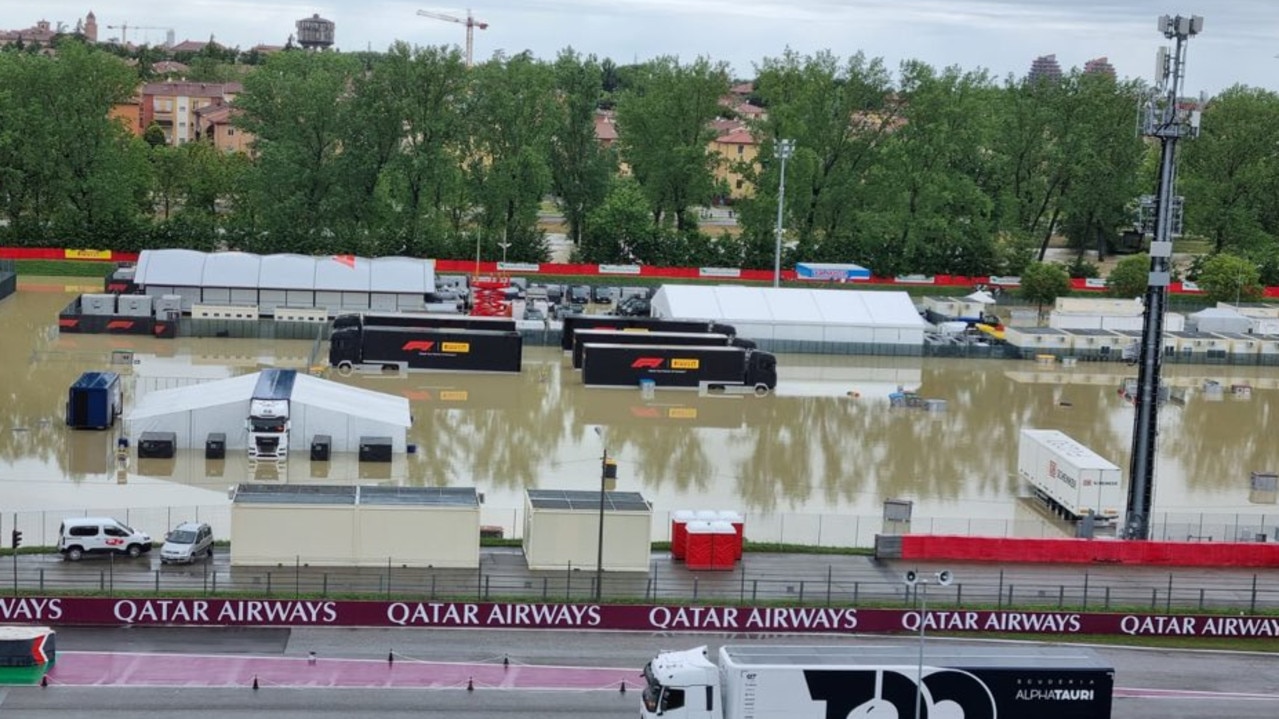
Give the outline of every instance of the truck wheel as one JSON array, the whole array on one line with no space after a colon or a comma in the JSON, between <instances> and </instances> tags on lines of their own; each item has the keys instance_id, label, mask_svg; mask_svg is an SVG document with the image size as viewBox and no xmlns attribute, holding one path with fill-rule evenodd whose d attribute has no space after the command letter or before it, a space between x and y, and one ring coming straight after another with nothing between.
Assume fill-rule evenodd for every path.
<instances>
[{"instance_id":1,"label":"truck wheel","mask_svg":"<svg viewBox=\"0 0 1279 719\"><path fill-rule=\"evenodd\" d=\"M83 549L77 546L73 546L67 550L65 555L68 560L73 562L80 561L83 556Z\"/></svg>"},{"instance_id":2,"label":"truck wheel","mask_svg":"<svg viewBox=\"0 0 1279 719\"><path fill-rule=\"evenodd\" d=\"M139 557L142 553L142 549L140 545L134 544L130 544L127 549L127 553L130 558L135 558Z\"/></svg>"},{"instance_id":3,"label":"truck wheel","mask_svg":"<svg viewBox=\"0 0 1279 719\"><path fill-rule=\"evenodd\" d=\"M761 383L756 385L754 389L755 396L761 397L765 396L769 393L770 389L767 385Z\"/></svg>"},{"instance_id":4,"label":"truck wheel","mask_svg":"<svg viewBox=\"0 0 1279 719\"><path fill-rule=\"evenodd\" d=\"M344 361L338 364L338 371L339 375L344 376L350 376L353 371L353 364L347 361Z\"/></svg>"}]
</instances>

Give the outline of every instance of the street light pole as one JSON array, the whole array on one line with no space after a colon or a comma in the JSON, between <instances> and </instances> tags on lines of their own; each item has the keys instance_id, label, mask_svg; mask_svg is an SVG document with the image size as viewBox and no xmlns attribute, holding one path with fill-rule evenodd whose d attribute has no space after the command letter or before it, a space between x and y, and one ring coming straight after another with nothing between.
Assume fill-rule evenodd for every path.
<instances>
[{"instance_id":1,"label":"street light pole","mask_svg":"<svg viewBox=\"0 0 1279 719\"><path fill-rule=\"evenodd\" d=\"M906 573L904 581L908 587L917 587L923 590L920 595L921 607L918 620L919 624L919 642L916 684L915 719L921 719L923 686L923 674L927 613L927 587L930 582L925 578L919 576L916 571L912 570ZM949 570L941 570L934 575L936 583L941 587L949 586L953 581L953 576Z\"/></svg>"},{"instance_id":2,"label":"street light pole","mask_svg":"<svg viewBox=\"0 0 1279 719\"><path fill-rule=\"evenodd\" d=\"M604 528L606 484L608 461L608 450L606 438L603 428L597 426L594 430L604 444L601 457L600 488L598 524L596 576L594 598L597 603L602 600L603 556Z\"/></svg>"},{"instance_id":3,"label":"street light pole","mask_svg":"<svg viewBox=\"0 0 1279 719\"><path fill-rule=\"evenodd\" d=\"M780 287L781 252L783 237L783 220L785 185L786 163L793 153L795 146L795 139L779 139L775 151L775 156L780 159L779 193L778 197L776 227L775 229L776 239L773 288Z\"/></svg>"}]
</instances>

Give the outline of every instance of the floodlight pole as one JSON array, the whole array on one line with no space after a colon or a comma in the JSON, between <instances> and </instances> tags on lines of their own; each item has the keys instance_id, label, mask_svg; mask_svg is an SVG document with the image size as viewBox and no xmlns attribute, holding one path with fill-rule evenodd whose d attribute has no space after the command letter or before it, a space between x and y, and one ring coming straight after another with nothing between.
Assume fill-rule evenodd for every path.
<instances>
[{"instance_id":1,"label":"floodlight pole","mask_svg":"<svg viewBox=\"0 0 1279 719\"><path fill-rule=\"evenodd\" d=\"M604 527L606 486L608 455L608 451L605 433L601 427L596 427L595 431L604 443L601 459L597 549L597 561L594 600L599 603L602 598L603 558Z\"/></svg>"},{"instance_id":2,"label":"floodlight pole","mask_svg":"<svg viewBox=\"0 0 1279 719\"><path fill-rule=\"evenodd\" d=\"M1158 392L1161 372L1163 327L1170 281L1174 214L1175 166L1176 142L1183 137L1193 137L1199 133L1198 111L1185 111L1178 105L1183 82L1186 41L1202 30L1202 17L1159 17L1158 29L1166 38L1176 40L1171 63L1164 49L1158 53L1156 90L1165 90L1164 96L1152 95L1144 111L1142 132L1161 141L1161 160L1156 200L1155 227L1150 249L1151 262L1144 302L1143 328L1139 356L1139 365L1126 513L1123 538L1133 540L1149 540L1158 414Z\"/></svg>"},{"instance_id":3,"label":"floodlight pole","mask_svg":"<svg viewBox=\"0 0 1279 719\"><path fill-rule=\"evenodd\" d=\"M787 160L792 156L795 146L795 139L779 139L775 151L775 156L780 159L779 191L777 207L777 214L775 232L776 237L773 288L780 287L781 253L783 237L783 220L786 166Z\"/></svg>"}]
</instances>

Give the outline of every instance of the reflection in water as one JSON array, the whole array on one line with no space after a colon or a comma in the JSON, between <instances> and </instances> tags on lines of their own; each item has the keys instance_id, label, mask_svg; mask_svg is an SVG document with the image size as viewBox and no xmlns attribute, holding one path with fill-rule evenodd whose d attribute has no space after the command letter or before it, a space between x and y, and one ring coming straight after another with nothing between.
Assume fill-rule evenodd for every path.
<instances>
[{"instance_id":1,"label":"reflection in water","mask_svg":"<svg viewBox=\"0 0 1279 719\"><path fill-rule=\"evenodd\" d=\"M186 452L160 467L138 461L117 465L113 432L70 431L62 423L66 390L85 369L118 369L126 374L126 412L140 393L193 381L250 372L269 366L304 367L311 342L61 335L56 332L56 313L73 295L60 289L22 292L0 304L0 359L9 373L0 423L0 483L9 508L24 509L226 503L226 487L247 479L278 482L359 482L477 486L492 509L521 507L525 487L592 489L598 486L601 441L592 428L605 426L609 453L619 459L619 488L642 491L660 513L679 508L728 508L756 514L778 512L875 516L886 498L914 499L916 518L1018 519L1016 469L1017 433L1021 427L1058 428L1126 469L1133 409L1117 391L1132 369L1120 364L1089 364L1053 372L1025 362L905 358L781 356L779 394L770 397L700 396L693 392L586 389L558 348L526 347L525 371L519 375L420 374L329 379L409 398L415 419L409 436L417 451L388 465L360 465L347 456L314 465L299 453L283 468L250 468L242 456L207 462L199 452ZM1279 470L1279 445L1265 440L1276 430L1279 370L1263 368L1166 366L1165 381L1185 389L1185 405L1168 404L1161 414L1155 511L1261 512L1249 500L1249 472ZM889 407L886 395L899 387L947 402L944 413ZM1251 398L1209 401L1201 389L1207 379L1253 385ZM132 364L111 367L120 350L133 352Z\"/></svg>"}]
</instances>

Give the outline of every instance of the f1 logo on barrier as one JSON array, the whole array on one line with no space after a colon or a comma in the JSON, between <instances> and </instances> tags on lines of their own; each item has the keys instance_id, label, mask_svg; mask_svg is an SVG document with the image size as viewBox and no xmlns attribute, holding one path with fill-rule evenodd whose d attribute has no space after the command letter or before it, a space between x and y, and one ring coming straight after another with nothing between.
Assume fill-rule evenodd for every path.
<instances>
[{"instance_id":1,"label":"f1 logo on barrier","mask_svg":"<svg viewBox=\"0 0 1279 719\"><path fill-rule=\"evenodd\" d=\"M127 330L133 327L135 323L133 321L117 320L112 320L106 325L106 329L110 330L115 329Z\"/></svg>"},{"instance_id":2,"label":"f1 logo on barrier","mask_svg":"<svg viewBox=\"0 0 1279 719\"><path fill-rule=\"evenodd\" d=\"M432 350L436 343L433 341L409 341L402 346L402 351L413 351L428 352Z\"/></svg>"},{"instance_id":3,"label":"f1 logo on barrier","mask_svg":"<svg viewBox=\"0 0 1279 719\"><path fill-rule=\"evenodd\" d=\"M663 358L657 357L642 357L634 360L631 366L634 369L656 369L661 367L664 361Z\"/></svg>"}]
</instances>

